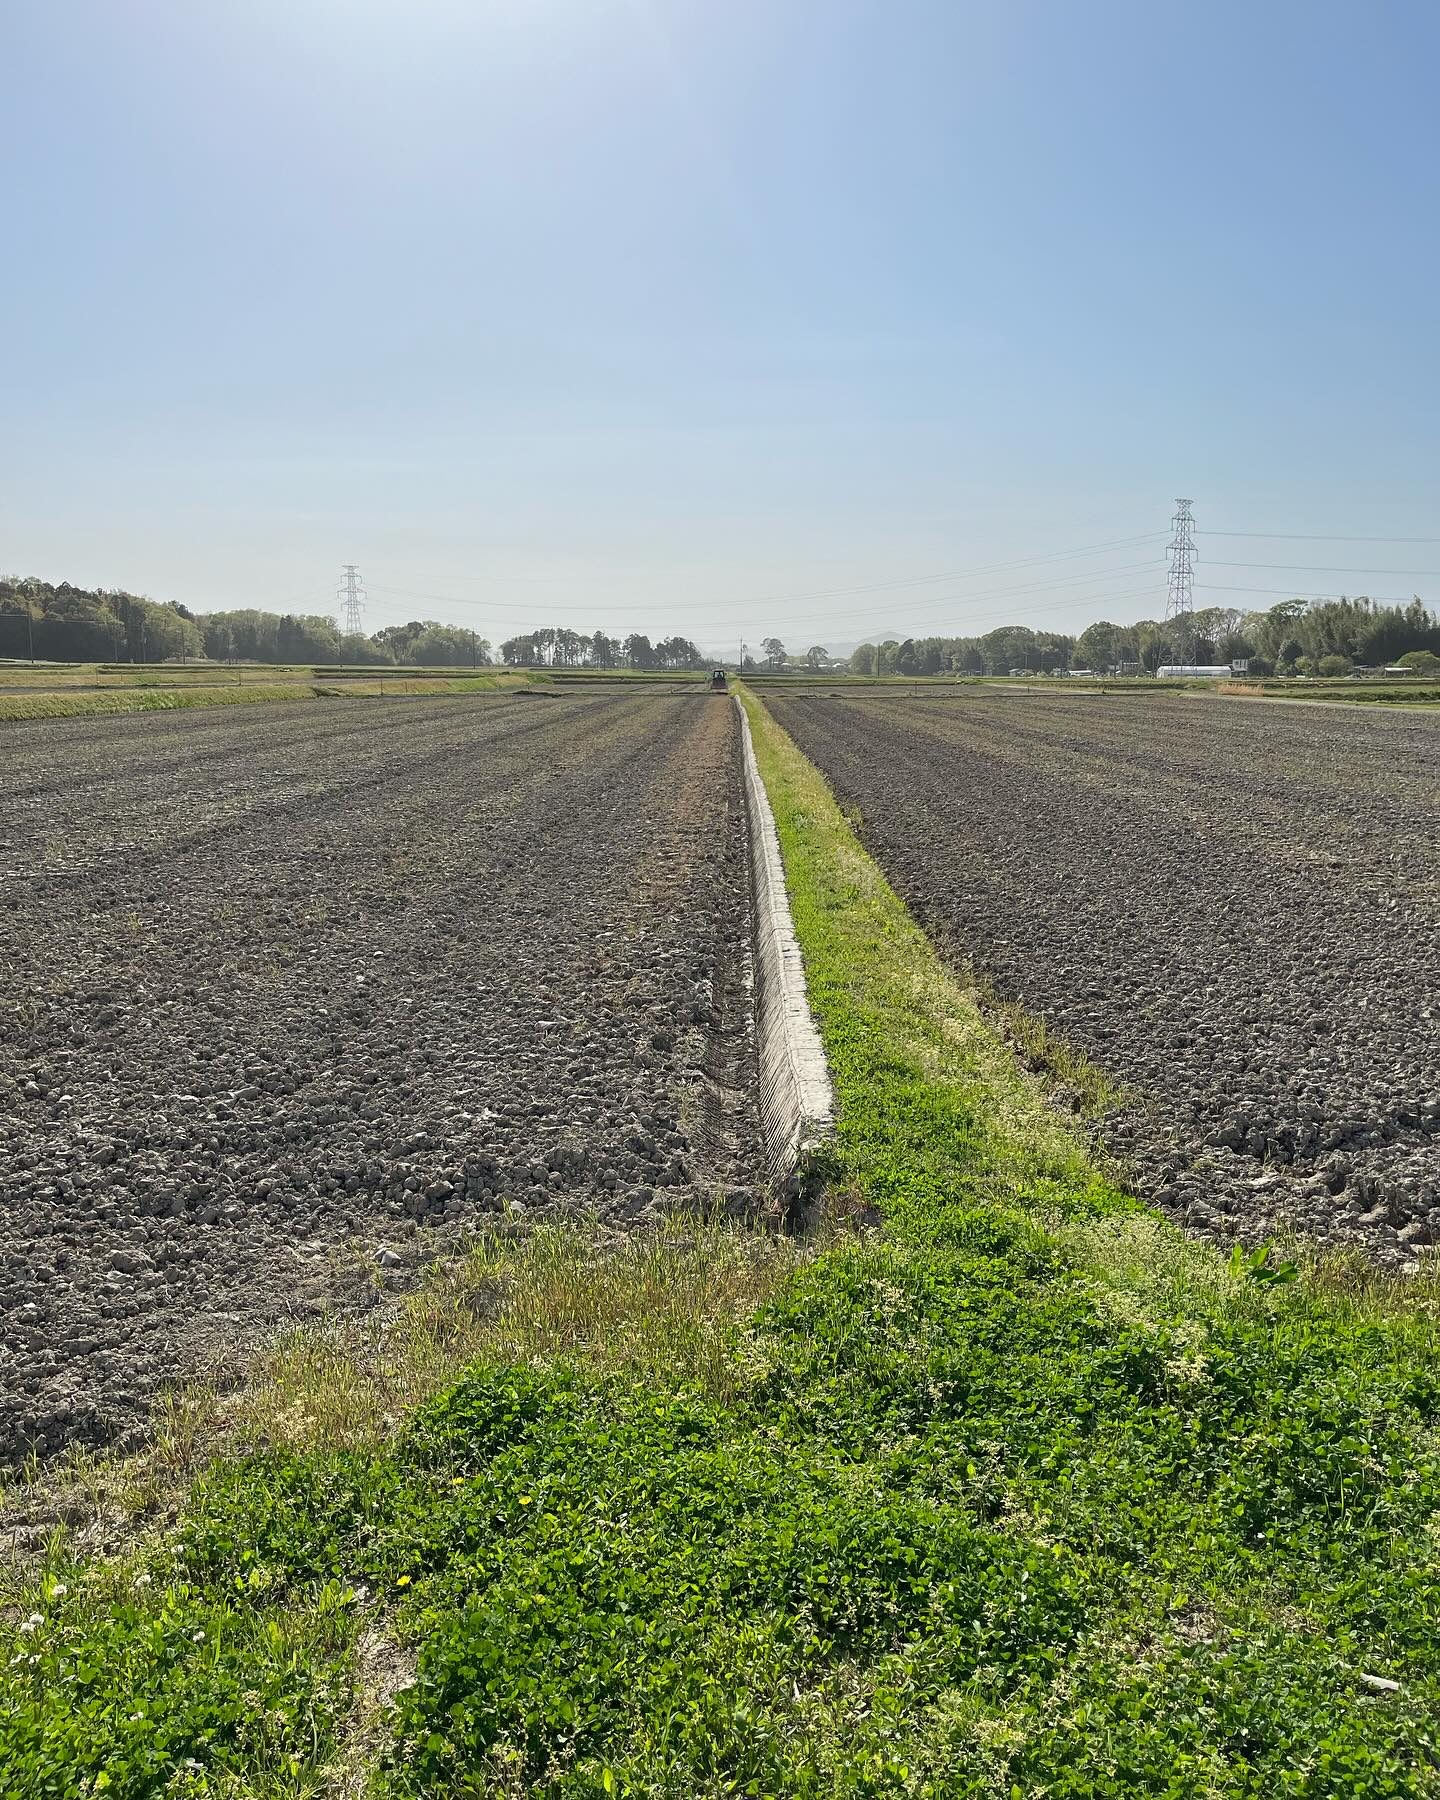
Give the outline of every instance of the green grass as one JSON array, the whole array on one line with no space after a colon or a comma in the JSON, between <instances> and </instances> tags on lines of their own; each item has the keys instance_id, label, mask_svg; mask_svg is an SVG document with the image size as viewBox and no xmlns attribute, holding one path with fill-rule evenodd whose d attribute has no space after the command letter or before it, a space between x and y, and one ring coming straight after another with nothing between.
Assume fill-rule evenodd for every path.
<instances>
[{"instance_id":1,"label":"green grass","mask_svg":"<svg viewBox=\"0 0 1440 1800\"><path fill-rule=\"evenodd\" d=\"M1258 690L1267 698L1305 699L1406 706L1440 704L1440 688L1433 684L1427 685L1421 677L1406 680L1386 682L1374 680L1303 683L1274 682L1266 681L1258 684Z\"/></svg>"},{"instance_id":2,"label":"green grass","mask_svg":"<svg viewBox=\"0 0 1440 1800\"><path fill-rule=\"evenodd\" d=\"M809 1246L709 1228L609 1249L573 1230L491 1249L412 1319L411 1336L363 1348L317 1341L277 1363L236 1451L215 1459L191 1489L180 1523L116 1566L86 1565L58 1543L39 1582L13 1593L0 1652L0 1792L303 1795L357 1782L374 1745L373 1782L389 1795L1155 1796L1421 1796L1436 1793L1440 1361L1434 1272L1399 1287L1359 1268L1233 1263L1189 1241L1119 1193L934 955L808 763L753 701L756 748L776 812L796 921L841 1108L830 1164L836 1215L885 1223ZM392 1710L376 1698L376 1659L404 1670Z\"/></svg>"},{"instance_id":3,"label":"green grass","mask_svg":"<svg viewBox=\"0 0 1440 1800\"><path fill-rule=\"evenodd\" d=\"M372 674L346 677L338 687L334 675L321 682L264 683L199 685L143 686L86 692L0 693L0 721L116 716L132 713L340 698L494 693L523 691L534 686L527 678L494 674L421 677L410 673L386 675Z\"/></svg>"},{"instance_id":4,"label":"green grass","mask_svg":"<svg viewBox=\"0 0 1440 1800\"><path fill-rule=\"evenodd\" d=\"M314 689L304 686L255 683L248 685L200 687L194 686L117 689L93 692L0 694L0 722L126 715L133 713L306 700L316 697Z\"/></svg>"}]
</instances>

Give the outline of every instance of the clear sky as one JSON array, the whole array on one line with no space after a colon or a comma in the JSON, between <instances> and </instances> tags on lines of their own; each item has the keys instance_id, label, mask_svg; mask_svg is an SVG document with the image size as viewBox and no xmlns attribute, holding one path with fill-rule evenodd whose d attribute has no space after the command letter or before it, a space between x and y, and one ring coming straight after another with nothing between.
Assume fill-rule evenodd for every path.
<instances>
[{"instance_id":1,"label":"clear sky","mask_svg":"<svg viewBox=\"0 0 1440 1800\"><path fill-rule=\"evenodd\" d=\"M329 611L342 561L358 562L369 586L368 626L431 615L502 634L537 623L685 632L708 646L979 630L1010 619L1058 629L1164 612L1164 540L1175 494L1193 495L1200 530L1440 540L1440 245L1440 9L1430 3L1108 0L64 0L9 0L0 10L4 111L0 571L129 588L205 610L238 604ZM1201 536L1200 603L1268 604L1269 591L1440 595L1440 543Z\"/></svg>"}]
</instances>

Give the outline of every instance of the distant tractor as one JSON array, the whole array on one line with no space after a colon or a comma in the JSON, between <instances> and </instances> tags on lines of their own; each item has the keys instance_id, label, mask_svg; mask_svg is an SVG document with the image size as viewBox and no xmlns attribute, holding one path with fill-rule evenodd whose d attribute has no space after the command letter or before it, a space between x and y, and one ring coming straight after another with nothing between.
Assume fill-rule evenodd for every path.
<instances>
[{"instance_id":1,"label":"distant tractor","mask_svg":"<svg viewBox=\"0 0 1440 1800\"><path fill-rule=\"evenodd\" d=\"M712 671L709 681L709 691L714 692L723 692L728 690L727 674L723 668L718 668Z\"/></svg>"}]
</instances>

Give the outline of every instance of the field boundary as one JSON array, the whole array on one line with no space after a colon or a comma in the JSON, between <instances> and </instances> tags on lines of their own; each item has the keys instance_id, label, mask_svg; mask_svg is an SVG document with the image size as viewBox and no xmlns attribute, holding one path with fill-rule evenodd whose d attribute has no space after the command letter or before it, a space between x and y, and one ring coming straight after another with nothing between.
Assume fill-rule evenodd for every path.
<instances>
[{"instance_id":1,"label":"field boundary","mask_svg":"<svg viewBox=\"0 0 1440 1800\"><path fill-rule=\"evenodd\" d=\"M834 1130L834 1095L824 1048L810 1007L803 960L793 924L774 817L754 753L748 714L737 695L735 701L740 721L755 922L756 1012L762 1125L770 1180L777 1189L792 1189L802 1180L820 1145Z\"/></svg>"}]
</instances>

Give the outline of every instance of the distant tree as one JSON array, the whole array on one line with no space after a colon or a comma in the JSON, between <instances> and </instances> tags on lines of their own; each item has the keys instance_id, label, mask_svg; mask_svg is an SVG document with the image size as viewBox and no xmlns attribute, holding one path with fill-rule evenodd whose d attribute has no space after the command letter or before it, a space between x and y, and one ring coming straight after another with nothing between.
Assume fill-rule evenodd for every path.
<instances>
[{"instance_id":1,"label":"distant tree","mask_svg":"<svg viewBox=\"0 0 1440 1800\"><path fill-rule=\"evenodd\" d=\"M1136 659L1147 672L1153 674L1159 666L1174 660L1174 647L1167 626L1155 620L1141 620L1134 627Z\"/></svg>"},{"instance_id":2,"label":"distant tree","mask_svg":"<svg viewBox=\"0 0 1440 1800\"><path fill-rule=\"evenodd\" d=\"M986 672L992 675L1007 674L1013 668L1036 668L1038 661L1034 632L1027 627L1011 625L999 627L985 634L977 641L985 662Z\"/></svg>"},{"instance_id":3,"label":"distant tree","mask_svg":"<svg viewBox=\"0 0 1440 1800\"><path fill-rule=\"evenodd\" d=\"M678 634L671 638L660 641L655 647L656 660L662 668L676 670L700 668L707 665L707 661L693 641Z\"/></svg>"},{"instance_id":4,"label":"distant tree","mask_svg":"<svg viewBox=\"0 0 1440 1800\"><path fill-rule=\"evenodd\" d=\"M811 669L818 670L828 665L830 659L828 650L823 645L813 645L806 651L806 662Z\"/></svg>"},{"instance_id":5,"label":"distant tree","mask_svg":"<svg viewBox=\"0 0 1440 1800\"><path fill-rule=\"evenodd\" d=\"M873 643L865 642L856 647L849 659L849 666L852 673L863 676L873 676L876 672L877 647Z\"/></svg>"},{"instance_id":6,"label":"distant tree","mask_svg":"<svg viewBox=\"0 0 1440 1800\"><path fill-rule=\"evenodd\" d=\"M767 663L774 671L783 667L786 659L786 654L783 642L776 637L771 636L762 639L762 646Z\"/></svg>"},{"instance_id":7,"label":"distant tree","mask_svg":"<svg viewBox=\"0 0 1440 1800\"><path fill-rule=\"evenodd\" d=\"M1431 676L1440 676L1440 657L1430 650L1418 650L1404 653L1397 660L1399 665L1407 667L1416 673Z\"/></svg>"},{"instance_id":8,"label":"distant tree","mask_svg":"<svg viewBox=\"0 0 1440 1800\"><path fill-rule=\"evenodd\" d=\"M1118 648L1123 628L1104 620L1090 624L1076 641L1076 658L1078 667L1105 672L1125 659Z\"/></svg>"},{"instance_id":9,"label":"distant tree","mask_svg":"<svg viewBox=\"0 0 1440 1800\"><path fill-rule=\"evenodd\" d=\"M1327 678L1335 678L1348 675L1353 665L1349 658L1343 655L1331 653L1318 659L1316 671L1320 676Z\"/></svg>"},{"instance_id":10,"label":"distant tree","mask_svg":"<svg viewBox=\"0 0 1440 1800\"><path fill-rule=\"evenodd\" d=\"M970 675L983 675L985 671L985 658L978 644L969 640L960 651L955 666L959 672Z\"/></svg>"},{"instance_id":11,"label":"distant tree","mask_svg":"<svg viewBox=\"0 0 1440 1800\"><path fill-rule=\"evenodd\" d=\"M648 669L654 666L654 653L649 637L642 634L632 633L627 637L624 647L625 662L628 667L634 670Z\"/></svg>"}]
</instances>

